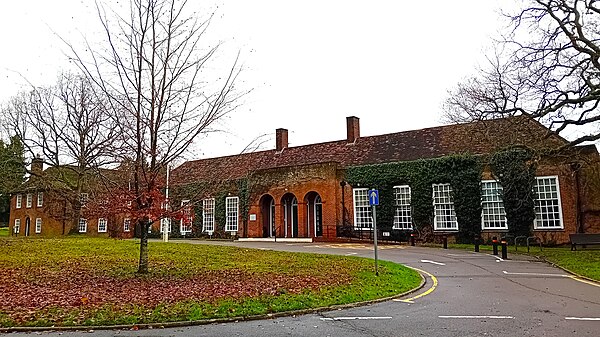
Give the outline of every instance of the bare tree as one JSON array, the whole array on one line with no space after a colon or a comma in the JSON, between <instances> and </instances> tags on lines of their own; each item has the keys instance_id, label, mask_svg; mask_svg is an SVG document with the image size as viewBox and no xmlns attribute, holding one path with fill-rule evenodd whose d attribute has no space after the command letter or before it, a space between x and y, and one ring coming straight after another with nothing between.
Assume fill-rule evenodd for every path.
<instances>
[{"instance_id":1,"label":"bare tree","mask_svg":"<svg viewBox=\"0 0 600 337\"><path fill-rule=\"evenodd\" d=\"M600 8L597 0L526 0L515 13L504 14L509 21L509 31L497 44L494 55L488 55L489 64L475 76L460 83L450 92L445 104L445 116L452 121L460 122L518 115L530 116L548 126L551 130L548 135L569 135L570 146L600 139L600 114L598 107L600 100Z\"/></svg>"},{"instance_id":2,"label":"bare tree","mask_svg":"<svg viewBox=\"0 0 600 337\"><path fill-rule=\"evenodd\" d=\"M23 144L27 158L37 157L49 166L58 168L52 171L52 181L43 178L38 181L53 185L53 189L60 185L61 193L56 193L59 202L65 201L74 208L68 212L73 223L72 229L79 219L81 209L80 194L85 191L90 176L97 176L100 168L114 163L115 154L120 147L118 135L112 116L108 109L106 96L91 82L84 77L67 73L60 75L56 84L48 87L35 87L12 98L2 109L2 119L9 132L16 135ZM40 173L30 171L29 174L35 175ZM61 217L68 213L63 211Z\"/></svg>"},{"instance_id":3,"label":"bare tree","mask_svg":"<svg viewBox=\"0 0 600 337\"><path fill-rule=\"evenodd\" d=\"M205 41L206 34L212 15L200 20L199 14L190 12L187 0L131 0L127 15L122 16L97 2L98 16L106 37L105 49L97 49L88 44L89 55L69 44L75 61L82 71L107 94L120 124L119 130L124 136L126 151L133 163L132 175L134 202L134 217L141 230L140 258L138 273L148 272L148 251L147 234L152 222L164 216L161 206L162 198L161 183L167 166L186 151L198 136L211 130L211 125L235 108L235 101L239 96L234 89L234 83L239 73L236 59L231 66L224 69L226 76L210 79L206 73L207 63L215 57L220 44L210 45L210 41Z\"/></svg>"}]
</instances>

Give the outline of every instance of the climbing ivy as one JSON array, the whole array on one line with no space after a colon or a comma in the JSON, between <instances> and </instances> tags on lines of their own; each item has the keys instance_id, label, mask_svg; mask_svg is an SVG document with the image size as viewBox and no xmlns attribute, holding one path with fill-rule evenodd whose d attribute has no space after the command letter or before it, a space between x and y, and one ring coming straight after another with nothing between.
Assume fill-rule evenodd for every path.
<instances>
[{"instance_id":1,"label":"climbing ivy","mask_svg":"<svg viewBox=\"0 0 600 337\"><path fill-rule=\"evenodd\" d=\"M482 166L480 158L469 154L448 156L442 158L350 167L346 169L346 180L354 187L365 187L378 189L380 193L380 205L377 210L378 225L382 230L391 231L395 209L394 204L394 192L393 187L399 185L409 185L411 189L411 200L413 224L418 231L431 231L433 223L433 209L432 184L441 183L450 183L452 187L454 202L459 228L457 235L458 242L471 242L475 235L479 235L481 228L480 182L482 171Z\"/></svg>"},{"instance_id":2,"label":"climbing ivy","mask_svg":"<svg viewBox=\"0 0 600 337\"><path fill-rule=\"evenodd\" d=\"M215 183L203 182L177 186L173 192L173 200L190 199L194 207L194 221L192 225L193 230L191 236L203 236L202 229L202 199L209 197L215 198L214 221L215 225L213 237L222 238L224 237L229 238L229 234L225 233L226 215L226 198L229 196L237 196L239 199L240 230L248 218L249 206L249 197L250 195L247 177L228 181Z\"/></svg>"},{"instance_id":3,"label":"climbing ivy","mask_svg":"<svg viewBox=\"0 0 600 337\"><path fill-rule=\"evenodd\" d=\"M513 147L494 153L490 159L490 164L493 174L503 187L502 198L504 204L509 232L516 236L530 236L531 230L531 225L535 218L533 189L535 181L535 174L537 163L534 157L534 152L529 149L521 147Z\"/></svg>"}]
</instances>

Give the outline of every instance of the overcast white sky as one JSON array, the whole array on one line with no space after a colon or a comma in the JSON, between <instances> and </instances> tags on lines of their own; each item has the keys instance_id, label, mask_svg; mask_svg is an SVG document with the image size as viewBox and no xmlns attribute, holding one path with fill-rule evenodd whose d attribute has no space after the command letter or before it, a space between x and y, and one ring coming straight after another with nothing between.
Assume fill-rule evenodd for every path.
<instances>
[{"instance_id":1,"label":"overcast white sky","mask_svg":"<svg viewBox=\"0 0 600 337\"><path fill-rule=\"evenodd\" d=\"M239 153L251 140L262 134L271 136L265 148L274 148L274 130L279 127L288 128L290 146L345 139L345 116L355 115L361 119L361 135L366 136L441 125L441 104L449 88L474 71L477 64L484 62L483 53L502 23L499 19L497 0L440 0L418 1L378 0L363 1L341 0L312 0L294 1L272 0L218 0L203 1L191 0L190 5L218 11L210 32L226 43L214 67L223 66L224 73L239 49L244 67L240 83L244 89L253 91L243 100L244 105L222 122L223 133L210 135L195 151L187 155L188 159ZM63 44L52 31L68 39L81 34L89 37L99 30L99 22L93 13L94 5L90 0L21 0L3 2L0 11L0 31L2 35L2 52L0 56L0 101L4 101L27 86L24 78L37 85L52 84L60 70L68 67Z\"/></svg>"}]
</instances>

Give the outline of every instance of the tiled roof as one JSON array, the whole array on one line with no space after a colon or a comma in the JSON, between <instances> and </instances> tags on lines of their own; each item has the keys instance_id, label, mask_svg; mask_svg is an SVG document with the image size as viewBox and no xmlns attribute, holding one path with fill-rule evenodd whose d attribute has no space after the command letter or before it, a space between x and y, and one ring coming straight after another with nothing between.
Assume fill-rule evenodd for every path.
<instances>
[{"instance_id":1,"label":"tiled roof","mask_svg":"<svg viewBox=\"0 0 600 337\"><path fill-rule=\"evenodd\" d=\"M172 171L173 184L204 181L234 179L242 177L253 171L279 167L305 165L329 162L337 162L343 167L359 165L433 158L459 153L481 154L490 152L497 148L513 144L526 144L537 147L541 144L562 145L566 143L564 139L554 136L546 138L547 130L540 124L532 120L523 121L522 117L508 118L462 124L458 124L373 136L361 137L351 144L344 140L286 148L282 151L270 150L215 158L187 161Z\"/></svg>"}]
</instances>

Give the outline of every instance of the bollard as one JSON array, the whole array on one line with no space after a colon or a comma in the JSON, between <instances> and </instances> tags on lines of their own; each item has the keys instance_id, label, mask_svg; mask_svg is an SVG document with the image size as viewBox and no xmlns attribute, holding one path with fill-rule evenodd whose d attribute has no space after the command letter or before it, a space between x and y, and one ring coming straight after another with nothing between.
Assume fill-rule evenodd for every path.
<instances>
[{"instance_id":1,"label":"bollard","mask_svg":"<svg viewBox=\"0 0 600 337\"><path fill-rule=\"evenodd\" d=\"M493 255L498 255L498 241L496 237L493 237L492 239L493 251Z\"/></svg>"},{"instance_id":2,"label":"bollard","mask_svg":"<svg viewBox=\"0 0 600 337\"><path fill-rule=\"evenodd\" d=\"M507 259L507 241L503 240L501 242L502 248L501 246L502 252L502 259Z\"/></svg>"},{"instance_id":3,"label":"bollard","mask_svg":"<svg viewBox=\"0 0 600 337\"><path fill-rule=\"evenodd\" d=\"M410 236L410 240L411 246L415 246L415 235L413 232Z\"/></svg>"},{"instance_id":4,"label":"bollard","mask_svg":"<svg viewBox=\"0 0 600 337\"><path fill-rule=\"evenodd\" d=\"M444 236L443 239L443 247L444 249L448 249L448 244L447 240L448 241L446 236Z\"/></svg>"},{"instance_id":5,"label":"bollard","mask_svg":"<svg viewBox=\"0 0 600 337\"><path fill-rule=\"evenodd\" d=\"M479 239L477 236L475 239L475 247L474 251L476 252L479 252L480 250L479 244L480 245Z\"/></svg>"}]
</instances>

